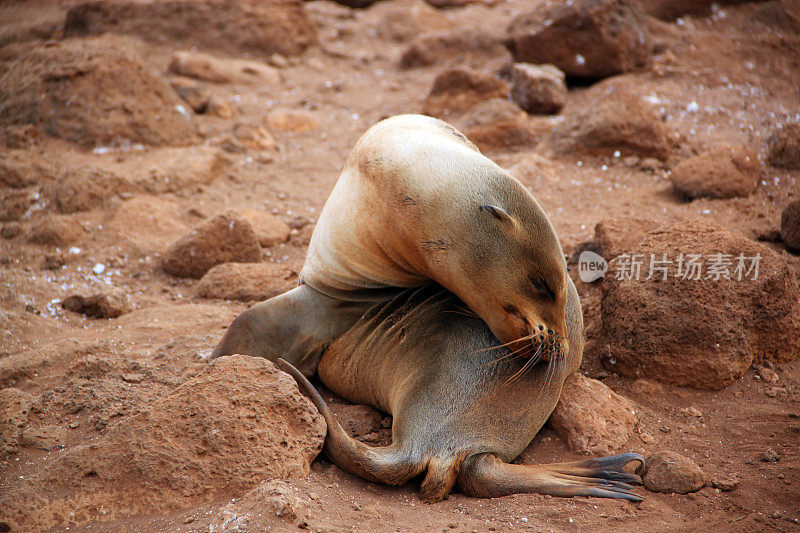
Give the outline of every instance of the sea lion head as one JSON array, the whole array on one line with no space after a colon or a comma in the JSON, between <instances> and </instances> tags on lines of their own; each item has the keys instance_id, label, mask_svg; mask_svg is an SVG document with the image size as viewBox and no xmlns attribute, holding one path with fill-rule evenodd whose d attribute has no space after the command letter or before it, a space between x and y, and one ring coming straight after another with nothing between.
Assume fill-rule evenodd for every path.
<instances>
[{"instance_id":1,"label":"sea lion head","mask_svg":"<svg viewBox=\"0 0 800 533\"><path fill-rule=\"evenodd\" d=\"M440 241L452 244L432 253L438 262L437 281L456 294L485 321L499 341L518 353L549 360L552 356L568 353L568 337L565 314L567 299L567 267L564 255L554 229L544 212L528 190L514 178L498 168L493 176L482 176L473 194L467 195L469 203L458 206L461 216L469 219L442 230L451 236Z\"/></svg>"}]
</instances>

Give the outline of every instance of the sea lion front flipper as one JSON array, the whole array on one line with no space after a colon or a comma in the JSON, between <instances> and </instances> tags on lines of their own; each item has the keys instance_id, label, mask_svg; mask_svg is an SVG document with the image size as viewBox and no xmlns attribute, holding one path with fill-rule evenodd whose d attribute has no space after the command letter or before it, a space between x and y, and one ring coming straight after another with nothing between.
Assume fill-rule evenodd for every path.
<instances>
[{"instance_id":1,"label":"sea lion front flipper","mask_svg":"<svg viewBox=\"0 0 800 533\"><path fill-rule=\"evenodd\" d=\"M283 370L292 375L326 420L328 430L324 446L325 455L339 467L366 480L394 485L400 485L422 472L426 465L425 461L413 461L410 454L398 443L383 447L370 447L351 437L346 433L316 389L301 372L285 360L279 358L276 363Z\"/></svg>"},{"instance_id":2,"label":"sea lion front flipper","mask_svg":"<svg viewBox=\"0 0 800 533\"><path fill-rule=\"evenodd\" d=\"M517 493L536 493L562 497L579 496L589 496L622 499L637 502L643 499L633 491L631 485L616 478L626 479L631 482L641 482L638 476L623 471L622 467L629 462L636 460L643 462L643 458L637 454L625 454L593 460L547 465L519 465L504 463L496 455L486 453L472 456L465 461L458 479L461 490L468 495L482 497L495 497ZM586 463L595 462L593 466Z\"/></svg>"},{"instance_id":3,"label":"sea lion front flipper","mask_svg":"<svg viewBox=\"0 0 800 533\"><path fill-rule=\"evenodd\" d=\"M225 355L240 354L264 357L275 362L279 356L290 361L307 375L315 374L324 347L350 328L374 302L342 300L330 297L303 283L298 287L253 306L236 318L210 356L210 360Z\"/></svg>"}]
</instances>

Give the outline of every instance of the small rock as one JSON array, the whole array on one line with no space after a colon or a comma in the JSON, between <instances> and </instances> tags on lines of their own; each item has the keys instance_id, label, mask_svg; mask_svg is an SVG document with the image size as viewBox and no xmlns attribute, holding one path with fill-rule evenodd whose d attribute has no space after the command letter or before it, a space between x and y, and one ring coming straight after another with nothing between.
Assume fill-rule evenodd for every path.
<instances>
[{"instance_id":1,"label":"small rock","mask_svg":"<svg viewBox=\"0 0 800 533\"><path fill-rule=\"evenodd\" d=\"M454 68L440 73L435 79L429 94L424 102L423 113L429 115L439 117L445 117L465 111L479 103L494 98L507 98L509 91L508 84L490 73L463 68Z\"/></svg>"},{"instance_id":2,"label":"small rock","mask_svg":"<svg viewBox=\"0 0 800 533\"><path fill-rule=\"evenodd\" d=\"M220 58L200 52L181 52L174 52L169 68L170 72L184 76L217 83L241 83L278 84L281 76L275 68L255 61L231 58Z\"/></svg>"},{"instance_id":3,"label":"small rock","mask_svg":"<svg viewBox=\"0 0 800 533\"><path fill-rule=\"evenodd\" d=\"M730 475L732 476L722 476L713 478L711 482L712 486L724 492L733 491L739 484L739 480L736 476Z\"/></svg>"},{"instance_id":4,"label":"small rock","mask_svg":"<svg viewBox=\"0 0 800 533\"><path fill-rule=\"evenodd\" d=\"M74 421L69 424L69 428L72 429L76 429L80 426L79 422L75 421Z\"/></svg>"},{"instance_id":5,"label":"small rock","mask_svg":"<svg viewBox=\"0 0 800 533\"><path fill-rule=\"evenodd\" d=\"M251 225L261 246L267 248L282 243L287 242L290 236L292 228L281 220L269 213L253 209L242 209L241 214Z\"/></svg>"},{"instance_id":6,"label":"small rock","mask_svg":"<svg viewBox=\"0 0 800 533\"><path fill-rule=\"evenodd\" d=\"M694 407L683 408L679 409L679 412L685 416L690 417L695 417L699 418L703 416L703 413L698 409Z\"/></svg>"},{"instance_id":7,"label":"small rock","mask_svg":"<svg viewBox=\"0 0 800 533\"><path fill-rule=\"evenodd\" d=\"M568 377L564 385L560 400L550 418L550 423L571 450L581 453L607 454L621 448L631 437L638 420L632 403L612 390L602 382L586 377L578 372Z\"/></svg>"},{"instance_id":8,"label":"small rock","mask_svg":"<svg viewBox=\"0 0 800 533\"><path fill-rule=\"evenodd\" d=\"M171 81L170 84L179 96L191 107L193 111L200 114L205 112L208 101L208 97L202 88L194 82L189 81L184 78L178 78Z\"/></svg>"},{"instance_id":9,"label":"small rock","mask_svg":"<svg viewBox=\"0 0 800 533\"><path fill-rule=\"evenodd\" d=\"M5 239L12 239L16 238L22 234L22 227L19 223L15 222L10 222L2 225L2 228L0 228L0 236Z\"/></svg>"},{"instance_id":10,"label":"small rock","mask_svg":"<svg viewBox=\"0 0 800 533\"><path fill-rule=\"evenodd\" d=\"M2 198L0 198L0 221L6 222L17 221L25 216L34 205L40 198L40 194L38 190L34 188L29 189L9 190L3 192Z\"/></svg>"},{"instance_id":11,"label":"small rock","mask_svg":"<svg viewBox=\"0 0 800 533\"><path fill-rule=\"evenodd\" d=\"M180 277L200 278L215 265L232 262L251 263L261 261L261 252L256 235L251 226L242 216L235 212L229 211L206 220L169 247L162 260L162 266L167 273Z\"/></svg>"},{"instance_id":12,"label":"small rock","mask_svg":"<svg viewBox=\"0 0 800 533\"><path fill-rule=\"evenodd\" d=\"M777 129L768 137L767 141L768 155L767 160L770 165L790 169L800 169L800 122L791 122Z\"/></svg>"},{"instance_id":13,"label":"small rock","mask_svg":"<svg viewBox=\"0 0 800 533\"><path fill-rule=\"evenodd\" d=\"M50 215L41 220L32 230L28 238L29 242L44 245L64 247L78 241L85 236L85 231L79 221L70 216L62 215Z\"/></svg>"},{"instance_id":14,"label":"small rock","mask_svg":"<svg viewBox=\"0 0 800 533\"><path fill-rule=\"evenodd\" d=\"M66 446L67 432L65 428L54 426L43 426L41 427L24 429L21 436L21 443L26 446L44 450L51 450Z\"/></svg>"},{"instance_id":15,"label":"small rock","mask_svg":"<svg viewBox=\"0 0 800 533\"><path fill-rule=\"evenodd\" d=\"M768 383L775 383L779 381L779 377L777 373L773 370L765 366L757 366L756 370L758 374L762 380Z\"/></svg>"},{"instance_id":16,"label":"small rock","mask_svg":"<svg viewBox=\"0 0 800 533\"><path fill-rule=\"evenodd\" d=\"M685 160L676 165L669 178L677 191L692 199L704 197L722 199L747 196L754 191L761 177L762 169L757 155L746 147L722 144L698 155Z\"/></svg>"},{"instance_id":17,"label":"small rock","mask_svg":"<svg viewBox=\"0 0 800 533\"><path fill-rule=\"evenodd\" d=\"M287 217L287 225L293 230L299 230L309 225L313 225L313 221L305 216L296 214L292 214Z\"/></svg>"},{"instance_id":18,"label":"small rock","mask_svg":"<svg viewBox=\"0 0 800 533\"><path fill-rule=\"evenodd\" d=\"M133 310L132 306L126 293L121 289L114 287L109 287L103 289L88 296L77 294L69 296L62 301L62 308L91 317L100 319L107 318L116 318Z\"/></svg>"},{"instance_id":19,"label":"small rock","mask_svg":"<svg viewBox=\"0 0 800 533\"><path fill-rule=\"evenodd\" d=\"M269 113L266 118L266 125L270 132L305 132L314 130L319 127L319 123L316 117L310 112L301 110L287 110L277 109Z\"/></svg>"},{"instance_id":20,"label":"small rock","mask_svg":"<svg viewBox=\"0 0 800 533\"><path fill-rule=\"evenodd\" d=\"M573 2L553 3L553 7L537 8L514 19L508 29L509 38L507 43L517 61L538 64L553 64L570 76L586 78L601 78L637 69L649 64L651 57L648 26L644 16L636 7L624 0L577 0Z\"/></svg>"},{"instance_id":21,"label":"small rock","mask_svg":"<svg viewBox=\"0 0 800 533\"><path fill-rule=\"evenodd\" d=\"M141 383L147 377L141 373L126 373L121 376L122 380L128 383Z\"/></svg>"},{"instance_id":22,"label":"small rock","mask_svg":"<svg viewBox=\"0 0 800 533\"><path fill-rule=\"evenodd\" d=\"M217 96L212 96L207 102L204 109L204 113L211 116L228 119L234 117L237 113L237 112L234 106L226 100Z\"/></svg>"},{"instance_id":23,"label":"small rock","mask_svg":"<svg viewBox=\"0 0 800 533\"><path fill-rule=\"evenodd\" d=\"M761 455L761 462L778 462L780 459L780 454L772 449L768 449Z\"/></svg>"},{"instance_id":24,"label":"small rock","mask_svg":"<svg viewBox=\"0 0 800 533\"><path fill-rule=\"evenodd\" d=\"M525 63L518 63L513 66L511 73L511 87L510 94L511 100L530 113L539 113L543 114L556 113L563 107L567 97L567 90L564 73L552 65L533 65Z\"/></svg>"},{"instance_id":25,"label":"small rock","mask_svg":"<svg viewBox=\"0 0 800 533\"><path fill-rule=\"evenodd\" d=\"M781 238L788 248L796 250L800 250L800 200L796 200L788 204L784 209L781 216Z\"/></svg>"},{"instance_id":26,"label":"small rock","mask_svg":"<svg viewBox=\"0 0 800 533\"><path fill-rule=\"evenodd\" d=\"M246 147L253 150L274 150L278 148L277 143L272 135L263 127L244 123L239 123L234 126L234 135L237 141Z\"/></svg>"},{"instance_id":27,"label":"small rock","mask_svg":"<svg viewBox=\"0 0 800 533\"><path fill-rule=\"evenodd\" d=\"M644 475L643 480L645 487L652 492L687 494L701 489L706 483L706 476L699 466L690 459L670 451L659 451L646 458L647 469Z\"/></svg>"},{"instance_id":28,"label":"small rock","mask_svg":"<svg viewBox=\"0 0 800 533\"><path fill-rule=\"evenodd\" d=\"M290 269L284 266L271 263L225 263L213 267L204 275L198 283L196 289L198 296L205 298L233 299L246 301L265 300L293 288L297 283L296 274Z\"/></svg>"}]
</instances>

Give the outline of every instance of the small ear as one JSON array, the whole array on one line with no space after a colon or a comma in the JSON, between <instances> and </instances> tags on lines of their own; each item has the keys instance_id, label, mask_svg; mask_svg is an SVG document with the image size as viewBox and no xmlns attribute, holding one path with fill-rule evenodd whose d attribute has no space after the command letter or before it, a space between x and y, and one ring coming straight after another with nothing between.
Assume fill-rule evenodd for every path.
<instances>
[{"instance_id":1,"label":"small ear","mask_svg":"<svg viewBox=\"0 0 800 533\"><path fill-rule=\"evenodd\" d=\"M506 211L499 207L492 205L480 203L478 208L482 211L487 211L493 215L497 219L502 221L511 222L512 218Z\"/></svg>"}]
</instances>

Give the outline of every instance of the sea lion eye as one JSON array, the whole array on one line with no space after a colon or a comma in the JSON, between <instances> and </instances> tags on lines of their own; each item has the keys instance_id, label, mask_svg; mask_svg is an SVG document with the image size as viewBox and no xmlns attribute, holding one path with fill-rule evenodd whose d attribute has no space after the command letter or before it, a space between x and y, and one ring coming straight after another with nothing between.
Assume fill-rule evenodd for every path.
<instances>
[{"instance_id":1,"label":"sea lion eye","mask_svg":"<svg viewBox=\"0 0 800 533\"><path fill-rule=\"evenodd\" d=\"M496 219L503 221L511 221L512 219L510 215L506 211L499 207L493 205L481 203L479 206L479 210L483 211L487 211L493 215Z\"/></svg>"},{"instance_id":2,"label":"sea lion eye","mask_svg":"<svg viewBox=\"0 0 800 533\"><path fill-rule=\"evenodd\" d=\"M545 295L552 299L555 299L555 294L545 282L541 280L535 278L531 278L531 283L535 290L541 294Z\"/></svg>"}]
</instances>

